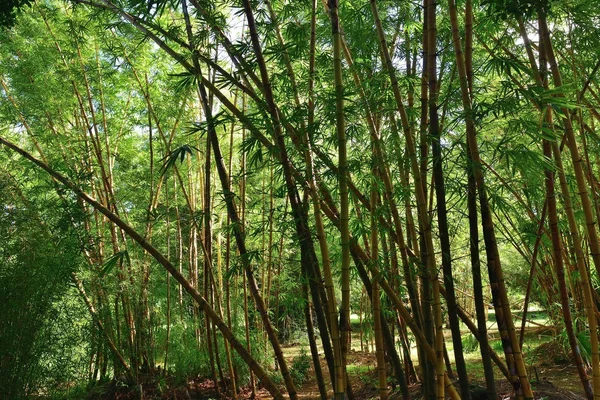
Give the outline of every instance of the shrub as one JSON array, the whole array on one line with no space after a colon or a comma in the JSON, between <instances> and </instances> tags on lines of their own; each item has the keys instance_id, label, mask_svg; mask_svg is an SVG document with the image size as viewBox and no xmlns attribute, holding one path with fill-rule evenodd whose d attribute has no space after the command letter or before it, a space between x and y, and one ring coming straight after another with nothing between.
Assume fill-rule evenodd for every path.
<instances>
[{"instance_id":1,"label":"shrub","mask_svg":"<svg viewBox=\"0 0 600 400\"><path fill-rule=\"evenodd\" d=\"M463 346L463 349L465 353L472 353L476 351L479 347L479 344L477 340L473 334L469 333L461 338Z\"/></svg>"},{"instance_id":2,"label":"shrub","mask_svg":"<svg viewBox=\"0 0 600 400\"><path fill-rule=\"evenodd\" d=\"M299 385L305 382L308 378L308 373L311 366L311 358L306 352L305 348L302 348L300 354L293 359L290 372L292 378L295 384Z\"/></svg>"}]
</instances>

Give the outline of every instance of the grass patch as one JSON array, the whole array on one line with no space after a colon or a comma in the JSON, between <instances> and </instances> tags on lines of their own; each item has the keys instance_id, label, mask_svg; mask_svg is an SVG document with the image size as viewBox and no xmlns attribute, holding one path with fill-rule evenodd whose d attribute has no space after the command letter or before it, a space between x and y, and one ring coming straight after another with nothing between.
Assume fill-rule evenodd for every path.
<instances>
[{"instance_id":1,"label":"grass patch","mask_svg":"<svg viewBox=\"0 0 600 400\"><path fill-rule=\"evenodd\" d=\"M484 381L484 372L479 349L478 343L472 335L468 334L463 337L463 344L465 351L465 359L467 366L467 371L471 380L480 382ZM540 359L545 351L536 351L541 346L545 346L554 339L548 335L526 334L524 342L523 352L525 357L525 363L528 367L533 365L537 365L545 360ZM504 361L505 359L501 339L492 339L489 342L491 349ZM494 374L496 379L501 380L506 379L494 365ZM449 354L453 357L452 353Z\"/></svg>"},{"instance_id":2,"label":"grass patch","mask_svg":"<svg viewBox=\"0 0 600 400\"><path fill-rule=\"evenodd\" d=\"M350 375L362 375L366 373L369 373L375 367L371 368L373 367L369 365L353 364L352 364L347 366L347 373Z\"/></svg>"}]
</instances>

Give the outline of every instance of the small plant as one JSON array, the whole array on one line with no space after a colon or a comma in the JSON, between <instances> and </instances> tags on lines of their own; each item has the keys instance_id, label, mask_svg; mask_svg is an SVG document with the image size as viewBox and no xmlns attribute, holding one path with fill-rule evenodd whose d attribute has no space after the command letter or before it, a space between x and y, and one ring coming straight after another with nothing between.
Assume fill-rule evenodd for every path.
<instances>
[{"instance_id":1,"label":"small plant","mask_svg":"<svg viewBox=\"0 0 600 400\"><path fill-rule=\"evenodd\" d=\"M477 340L474 335L469 333L461 338L463 346L463 349L465 353L472 353L476 351L479 347L479 344Z\"/></svg>"},{"instance_id":2,"label":"small plant","mask_svg":"<svg viewBox=\"0 0 600 400\"><path fill-rule=\"evenodd\" d=\"M302 348L299 355L293 359L290 372L293 380L296 385L299 385L305 382L308 378L308 374L311 364L311 359L304 348Z\"/></svg>"},{"instance_id":3,"label":"small plant","mask_svg":"<svg viewBox=\"0 0 600 400\"><path fill-rule=\"evenodd\" d=\"M577 339L582 357L590 364L592 357L592 350L590 334L589 332L582 331L577 334Z\"/></svg>"},{"instance_id":4,"label":"small plant","mask_svg":"<svg viewBox=\"0 0 600 400\"><path fill-rule=\"evenodd\" d=\"M367 385L373 387L377 387L378 381L379 380L375 379L370 375L365 374L363 375L359 375L359 378L364 385Z\"/></svg>"},{"instance_id":5,"label":"small plant","mask_svg":"<svg viewBox=\"0 0 600 400\"><path fill-rule=\"evenodd\" d=\"M283 384L283 378L282 378L280 370L270 370L268 373L269 377L274 384L279 385ZM292 374L293 376L293 372L291 372Z\"/></svg>"},{"instance_id":6,"label":"small plant","mask_svg":"<svg viewBox=\"0 0 600 400\"><path fill-rule=\"evenodd\" d=\"M501 340L493 340L495 341L491 341L490 344L491 347L495 352L500 353L504 351L503 345Z\"/></svg>"},{"instance_id":7,"label":"small plant","mask_svg":"<svg viewBox=\"0 0 600 400\"><path fill-rule=\"evenodd\" d=\"M576 336L577 342L581 356L587 363L591 362L591 342L589 332L581 331ZM563 330L557 335L556 340L560 345L560 346L563 351L563 359L568 359L568 354L572 351L571 348L566 331L567 330ZM555 362L563 361L562 359L560 360L556 359Z\"/></svg>"}]
</instances>

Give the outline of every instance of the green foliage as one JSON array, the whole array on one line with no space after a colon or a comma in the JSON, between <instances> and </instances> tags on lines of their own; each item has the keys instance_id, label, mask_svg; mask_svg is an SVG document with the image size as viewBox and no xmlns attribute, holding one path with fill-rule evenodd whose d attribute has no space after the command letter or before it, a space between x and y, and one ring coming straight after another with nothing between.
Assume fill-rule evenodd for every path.
<instances>
[{"instance_id":1,"label":"green foliage","mask_svg":"<svg viewBox=\"0 0 600 400\"><path fill-rule=\"evenodd\" d=\"M491 14L496 15L505 20L511 17L520 17L524 16L529 17L534 17L536 12L542 10L546 12L549 10L551 3L549 0L484 0L481 4L488 6Z\"/></svg>"},{"instance_id":2,"label":"green foliage","mask_svg":"<svg viewBox=\"0 0 600 400\"><path fill-rule=\"evenodd\" d=\"M102 267L100 274L99 272L99 277L102 278L112 270L119 264L122 269L125 261L130 267L131 262L128 251L124 250L115 254L106 260Z\"/></svg>"},{"instance_id":3,"label":"green foliage","mask_svg":"<svg viewBox=\"0 0 600 400\"><path fill-rule=\"evenodd\" d=\"M585 331L580 331L576 333L576 338L580 353L584 361L589 364L591 361L591 345L590 336L589 332ZM566 330L564 329L558 333L558 335L555 339L560 345L563 350L564 354L564 359L569 359L572 357L568 354L572 351L569 341ZM576 321L574 321L574 325L577 326Z\"/></svg>"},{"instance_id":4,"label":"green foliage","mask_svg":"<svg viewBox=\"0 0 600 400\"><path fill-rule=\"evenodd\" d=\"M504 351L503 345L501 340L493 340L491 341L490 342L490 347L497 353L498 353L502 354Z\"/></svg>"},{"instance_id":5,"label":"green foliage","mask_svg":"<svg viewBox=\"0 0 600 400\"><path fill-rule=\"evenodd\" d=\"M209 355L205 349L200 350L195 342L194 331L189 329L185 325L175 324L172 328L172 333L170 348L170 361L169 368L173 376L180 382L187 382L190 378L198 376L210 376L210 368Z\"/></svg>"},{"instance_id":6,"label":"green foliage","mask_svg":"<svg viewBox=\"0 0 600 400\"><path fill-rule=\"evenodd\" d=\"M66 232L58 225L52 226L47 223L55 224L60 221L52 217L41 224L38 207L51 207L59 213L55 204L48 203L41 199L18 197L18 193L24 196L26 192L22 192L14 186L13 177L4 173L0 175L0 301L3 305L0 309L0 383L3 394L11 398L23 398L34 395L43 387L52 392L61 384L81 377L82 369L81 361L85 356L85 347L81 347L84 331L78 330L72 318L81 318L81 309L68 285L70 272L75 270L80 262L76 251L77 243L71 232ZM72 308L70 319L68 308Z\"/></svg>"},{"instance_id":7,"label":"green foliage","mask_svg":"<svg viewBox=\"0 0 600 400\"><path fill-rule=\"evenodd\" d=\"M589 332L584 331L580 331L577 335L577 339L579 346L583 359L589 363L591 363L592 349Z\"/></svg>"},{"instance_id":8,"label":"green foliage","mask_svg":"<svg viewBox=\"0 0 600 400\"><path fill-rule=\"evenodd\" d=\"M469 333L461 338L462 339L463 349L466 353L472 353L478 350L479 348L479 343L473 334Z\"/></svg>"},{"instance_id":9,"label":"green foliage","mask_svg":"<svg viewBox=\"0 0 600 400\"><path fill-rule=\"evenodd\" d=\"M301 348L300 354L293 359L290 368L290 373L295 385L300 385L304 383L309 377L309 370L311 367L311 358L304 347Z\"/></svg>"},{"instance_id":10,"label":"green foliage","mask_svg":"<svg viewBox=\"0 0 600 400\"><path fill-rule=\"evenodd\" d=\"M194 150L199 153L199 150L194 146L188 144L184 144L174 149L167 155L163 159L164 162L161 168L161 173L164 174L175 165L178 159L181 164L188 154L190 158L194 156Z\"/></svg>"},{"instance_id":11,"label":"green foliage","mask_svg":"<svg viewBox=\"0 0 600 400\"><path fill-rule=\"evenodd\" d=\"M296 230L298 211L306 215L319 266L321 266L306 166L307 137L312 153L333 276L340 277L339 215L335 88L332 78L331 24L326 13L316 12L315 71L308 70L311 11L309 2L272 1L273 17L264 2L252 1L277 110L267 110L261 73L239 2L198 0L188 4L192 21L191 41L184 26L180 0L122 0L113 2L116 9L100 9L63 0L38 1L31 9L27 0L0 0L0 134L46 162L115 213L168 257L225 318L230 319L235 336L245 343L244 301L250 300L248 320L253 357L280 383L259 317L250 299L243 292L243 264L250 265L281 341L305 342L303 285L307 284L300 264L308 254L302 253ZM51 396L63 388L84 387L88 380L96 391L122 372L107 346L107 336L137 373L162 363L169 343L168 370L179 382L211 374L203 329L204 317L150 257L97 212L28 164L0 152L0 387L15 398L47 392ZM563 141L562 119L572 116L591 162L586 172L597 177L598 134L594 133L598 48L600 48L595 2L546 0L487 0L474 5L472 110L465 111L460 99L448 12L437 13L440 133L455 286L464 293L472 290L465 188L468 174L474 171L466 156L465 119L474 119L505 281L512 301L523 297L545 197L545 171L559 172L553 160L542 155L542 140ZM381 58L369 2L341 2L340 17L352 62L343 60L345 119L352 187L349 224L354 242L368 253L372 214L381 222L379 268L383 277L405 298L405 278L399 270L408 257L408 267L416 271L424 224L432 228L436 261L440 259L426 115L421 115L421 78L423 73L423 8L414 2L377 1L409 125L401 127L391 84ZM521 17L532 40L536 35L537 11L548 15L563 80L562 86L547 89L537 83L514 18ZM205 79L223 159L214 160L207 177L204 165L208 123L197 96L198 71L191 70L197 55ZM381 179L373 176L373 136L382 139L382 171L389 171L406 247L392 249L392 204ZM431 221L416 221L415 181L406 131L424 147L416 149L426 177L424 188ZM69 280L76 269L106 333L102 336ZM561 321L560 308L552 304L554 292L534 281L531 297L547 309L553 320ZM290 363L295 383L305 381L311 364L305 350ZM355 268L351 269L352 312L362 307L363 286ZM565 234L565 257L573 257L561 196L558 196L560 229ZM302 201L302 209L290 212L288 185L293 179ZM564 156L567 183L575 200L580 191L573 176L573 163ZM285 150L275 144L272 111L281 119ZM232 361L243 385L249 381L249 370L237 353ZM381 203L374 211L365 206L374 177ZM223 189L213 164L221 161L226 167L231 185ZM241 222L231 223L223 198L235 200ZM237 252L233 233L242 232L247 250L244 260ZM545 233L538 252L540 261L547 258L551 244ZM210 268L204 269L203 245L213 244ZM463 338L465 351L475 353L478 344L470 334ZM554 125L544 123L541 111L546 106L554 117ZM584 321L578 321L583 351L587 351ZM385 295L382 300L391 322L396 316ZM223 338L218 334L219 360L225 366ZM372 316L363 321L365 336L372 335ZM280 160L286 154L291 176L285 177ZM206 192L213 206L209 213L202 211ZM575 212L582 232L586 223L582 211ZM203 222L211 222L212 237L202 232ZM204 294L205 281L218 289ZM70 390L72 398L83 397L79 389ZM534 46L534 59L539 62L539 48ZM309 97L309 87L314 93L314 105Z\"/></svg>"},{"instance_id":12,"label":"green foliage","mask_svg":"<svg viewBox=\"0 0 600 400\"><path fill-rule=\"evenodd\" d=\"M0 27L8 27L12 26L15 22L16 16L20 8L26 6L30 4L31 0L3 0L0 4Z\"/></svg>"}]
</instances>

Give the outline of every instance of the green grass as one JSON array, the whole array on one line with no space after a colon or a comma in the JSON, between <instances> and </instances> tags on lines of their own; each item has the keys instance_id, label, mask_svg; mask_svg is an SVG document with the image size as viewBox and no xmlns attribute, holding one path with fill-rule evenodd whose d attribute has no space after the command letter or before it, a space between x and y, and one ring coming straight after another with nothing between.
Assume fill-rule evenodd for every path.
<instances>
[{"instance_id":1,"label":"green grass","mask_svg":"<svg viewBox=\"0 0 600 400\"><path fill-rule=\"evenodd\" d=\"M352 364L347 366L347 371L349 375L363 375L372 371L375 367L370 365L354 364Z\"/></svg>"}]
</instances>

